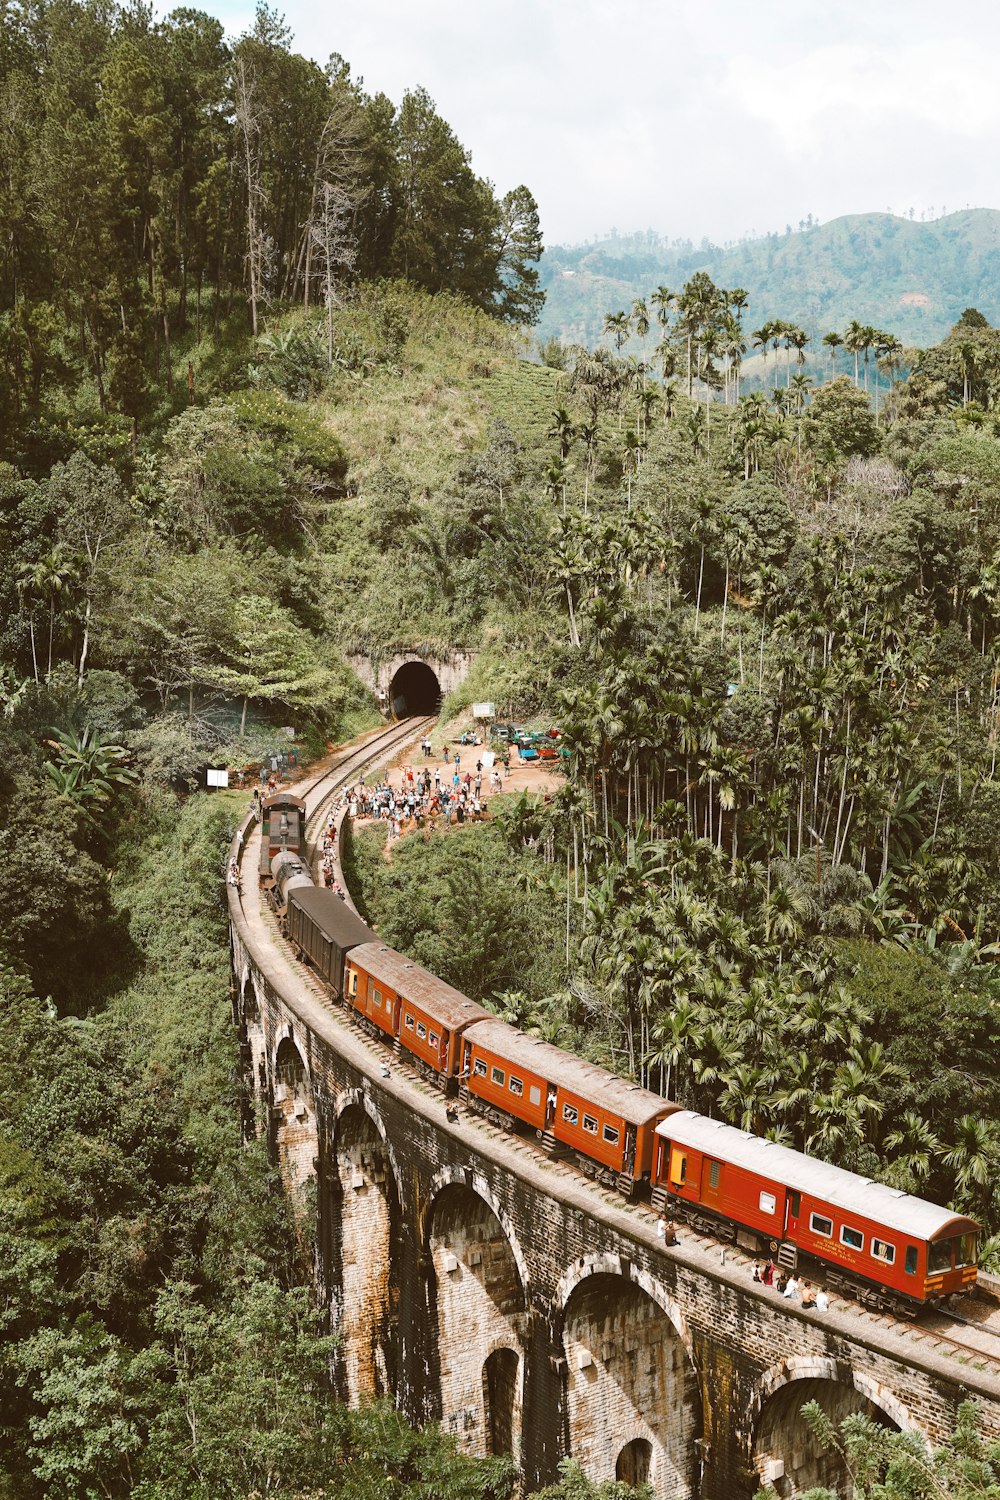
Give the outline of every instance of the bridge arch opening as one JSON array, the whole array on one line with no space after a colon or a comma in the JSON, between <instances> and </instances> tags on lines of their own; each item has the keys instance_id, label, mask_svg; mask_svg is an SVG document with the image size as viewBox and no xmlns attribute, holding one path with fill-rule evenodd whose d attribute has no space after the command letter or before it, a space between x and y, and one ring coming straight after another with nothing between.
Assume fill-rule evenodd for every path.
<instances>
[{"instance_id":1,"label":"bridge arch opening","mask_svg":"<svg viewBox=\"0 0 1000 1500\"><path fill-rule=\"evenodd\" d=\"M390 683L389 698L393 716L397 719L437 713L441 702L441 690L437 675L426 662L416 660L407 662L397 669Z\"/></svg>"},{"instance_id":2,"label":"bridge arch opening","mask_svg":"<svg viewBox=\"0 0 1000 1500\"><path fill-rule=\"evenodd\" d=\"M518 1378L520 1362L517 1352L508 1346L494 1350L483 1365L483 1382L486 1450L489 1455L513 1454L514 1449L515 1422L518 1417Z\"/></svg>"},{"instance_id":3,"label":"bridge arch opening","mask_svg":"<svg viewBox=\"0 0 1000 1500\"><path fill-rule=\"evenodd\" d=\"M668 1500L691 1500L696 1491L697 1472L696 1440L700 1433L700 1403L696 1376L683 1343L667 1314L645 1290L623 1276L599 1272L577 1283L567 1302L564 1317L566 1400L570 1452L591 1480L602 1481L625 1477L623 1471L645 1474L629 1483L649 1482L655 1496Z\"/></svg>"},{"instance_id":4,"label":"bridge arch opening","mask_svg":"<svg viewBox=\"0 0 1000 1500\"><path fill-rule=\"evenodd\" d=\"M637 1438L632 1440L624 1446L618 1456L615 1475L616 1481L627 1484L634 1489L648 1483L652 1458L652 1445L647 1439Z\"/></svg>"},{"instance_id":5,"label":"bridge arch opening","mask_svg":"<svg viewBox=\"0 0 1000 1500\"><path fill-rule=\"evenodd\" d=\"M318 1127L304 1060L295 1043L288 1035L279 1042L274 1058L273 1090L272 1141L274 1153L286 1184L293 1198L301 1197L302 1191L315 1175L315 1163L318 1153Z\"/></svg>"},{"instance_id":6,"label":"bridge arch opening","mask_svg":"<svg viewBox=\"0 0 1000 1500\"><path fill-rule=\"evenodd\" d=\"M429 1217L428 1248L437 1318L437 1344L443 1424L469 1453L482 1458L493 1452L508 1452L519 1459L524 1373L525 1294L512 1246L494 1210L477 1192L461 1183L445 1185L432 1202Z\"/></svg>"},{"instance_id":7,"label":"bridge arch opening","mask_svg":"<svg viewBox=\"0 0 1000 1500\"><path fill-rule=\"evenodd\" d=\"M802 1414L802 1408L809 1402L816 1401L837 1430L848 1416L861 1414L889 1430L900 1431L899 1426L877 1403L855 1388L851 1382L834 1378L797 1378L779 1387L764 1403L757 1426L754 1456L755 1465L762 1479L768 1479L782 1500L801 1495L813 1489L827 1489L838 1495L852 1494L851 1478L841 1453L837 1448L824 1449L813 1435Z\"/></svg>"},{"instance_id":8,"label":"bridge arch opening","mask_svg":"<svg viewBox=\"0 0 1000 1500\"><path fill-rule=\"evenodd\" d=\"M342 1341L337 1355L339 1382L346 1399L355 1404L365 1397L394 1395L396 1380L396 1316L398 1304L398 1280L394 1264L395 1227L400 1219L398 1190L386 1146L373 1120L360 1104L353 1103L342 1111L336 1126L333 1170L327 1175L320 1203L320 1238L327 1285L331 1290L331 1311Z\"/></svg>"}]
</instances>

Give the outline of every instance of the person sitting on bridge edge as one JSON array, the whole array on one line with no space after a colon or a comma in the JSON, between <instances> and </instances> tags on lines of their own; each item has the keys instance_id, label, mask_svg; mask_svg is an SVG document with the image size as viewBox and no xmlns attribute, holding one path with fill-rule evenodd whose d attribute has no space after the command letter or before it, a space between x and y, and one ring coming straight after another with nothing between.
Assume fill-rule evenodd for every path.
<instances>
[{"instance_id":1,"label":"person sitting on bridge edge","mask_svg":"<svg viewBox=\"0 0 1000 1500\"><path fill-rule=\"evenodd\" d=\"M802 1285L801 1304L804 1309L810 1310L816 1308L816 1295L809 1281L803 1281Z\"/></svg>"},{"instance_id":2,"label":"person sitting on bridge edge","mask_svg":"<svg viewBox=\"0 0 1000 1500\"><path fill-rule=\"evenodd\" d=\"M676 1246L679 1242L674 1221L665 1217L661 1214L657 1223L657 1237L663 1241L665 1246Z\"/></svg>"},{"instance_id":3,"label":"person sitting on bridge edge","mask_svg":"<svg viewBox=\"0 0 1000 1500\"><path fill-rule=\"evenodd\" d=\"M822 1313L827 1311L829 1307L829 1298L825 1289L821 1286L816 1293L816 1304L815 1302L816 1311Z\"/></svg>"}]
</instances>

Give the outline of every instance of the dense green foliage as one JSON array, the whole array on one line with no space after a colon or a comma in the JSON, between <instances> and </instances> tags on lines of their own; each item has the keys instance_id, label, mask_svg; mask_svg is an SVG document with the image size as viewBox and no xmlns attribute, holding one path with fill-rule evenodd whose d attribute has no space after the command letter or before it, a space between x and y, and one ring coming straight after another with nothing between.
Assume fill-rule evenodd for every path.
<instances>
[{"instance_id":1,"label":"dense green foliage","mask_svg":"<svg viewBox=\"0 0 1000 1500\"><path fill-rule=\"evenodd\" d=\"M627 307L650 286L663 282L677 287L702 270L722 285L746 287L758 319L796 317L815 338L831 327L843 328L851 319L892 327L906 345L925 346L941 339L966 306L975 305L993 322L1000 321L996 268L997 210L972 208L926 222L882 213L848 215L821 225L809 219L784 231L721 246L707 242L665 241L652 233L616 235L579 246L549 246L541 273L547 301L539 324L540 338L594 344L601 334L604 314L609 308Z\"/></svg>"},{"instance_id":2,"label":"dense green foliage","mask_svg":"<svg viewBox=\"0 0 1000 1500\"><path fill-rule=\"evenodd\" d=\"M202 12L182 8L157 21L147 9L68 0L40 7L28 2L5 6L0 25L0 111L4 170L0 208L0 459L52 458L80 420L98 422L107 444L125 445L130 423L159 419L232 379L246 307L254 337L289 304L325 308L322 365L350 361L352 351L335 348L331 312L354 279L401 276L430 291L452 290L474 305L516 324L535 320L542 298L537 286L541 239L535 202L523 184L500 197L473 171L468 154L421 88L406 93L398 108L383 94L368 96L336 55L325 69L291 50L282 20L262 4L250 32L230 44L219 21Z\"/></svg>"},{"instance_id":3,"label":"dense green foliage","mask_svg":"<svg viewBox=\"0 0 1000 1500\"><path fill-rule=\"evenodd\" d=\"M984 1439L976 1403L968 1400L959 1407L956 1428L948 1442L929 1454L919 1434L894 1432L860 1414L847 1418L837 1431L818 1402L809 1402L802 1411L814 1439L825 1449L839 1452L852 1492L859 1500L994 1500L1000 1492L1000 1444ZM835 1492L825 1488L814 1488L802 1493L802 1500L838 1500ZM770 1486L758 1491L758 1500L776 1500L776 1493Z\"/></svg>"}]
</instances>

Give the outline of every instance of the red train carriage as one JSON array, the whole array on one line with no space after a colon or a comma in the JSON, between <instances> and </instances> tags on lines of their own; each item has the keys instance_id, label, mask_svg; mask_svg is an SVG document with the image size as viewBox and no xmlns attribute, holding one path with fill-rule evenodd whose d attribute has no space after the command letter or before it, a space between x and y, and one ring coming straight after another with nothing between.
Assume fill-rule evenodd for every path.
<instances>
[{"instance_id":1,"label":"red train carriage","mask_svg":"<svg viewBox=\"0 0 1000 1500\"><path fill-rule=\"evenodd\" d=\"M260 882L265 883L270 874L270 867L273 856L280 851L302 852L305 828L305 801L286 792L281 792L262 799L261 812L261 836L259 870Z\"/></svg>"},{"instance_id":2,"label":"red train carriage","mask_svg":"<svg viewBox=\"0 0 1000 1500\"><path fill-rule=\"evenodd\" d=\"M531 1037L496 1019L470 1026L464 1037L463 1090L490 1115L532 1127L548 1144L569 1147L576 1153L585 1172L631 1196L637 1184L650 1175L655 1138L654 1126L679 1106L550 1044Z\"/></svg>"},{"instance_id":3,"label":"red train carriage","mask_svg":"<svg viewBox=\"0 0 1000 1500\"><path fill-rule=\"evenodd\" d=\"M489 1015L487 1011L425 969L378 942L370 942L353 949L346 960L345 1000L376 1029L394 1038L436 1076L442 1088L446 1088L458 1073L461 1056L461 1036L467 1026Z\"/></svg>"},{"instance_id":4,"label":"red train carriage","mask_svg":"<svg viewBox=\"0 0 1000 1500\"><path fill-rule=\"evenodd\" d=\"M297 950L326 982L337 1000L343 1000L343 978L346 955L356 946L374 942L377 936L346 903L331 890L310 884L291 887L287 893L287 934Z\"/></svg>"},{"instance_id":5,"label":"red train carriage","mask_svg":"<svg viewBox=\"0 0 1000 1500\"><path fill-rule=\"evenodd\" d=\"M683 1110L657 1126L657 1150L653 1174L655 1206L669 1202L673 1213L753 1250L772 1253L784 1266L795 1267L801 1254L825 1264L829 1283L858 1290L862 1301L913 1313L919 1305L935 1305L951 1293L969 1290L976 1282L978 1225L971 1219L725 1124Z\"/></svg>"}]
</instances>

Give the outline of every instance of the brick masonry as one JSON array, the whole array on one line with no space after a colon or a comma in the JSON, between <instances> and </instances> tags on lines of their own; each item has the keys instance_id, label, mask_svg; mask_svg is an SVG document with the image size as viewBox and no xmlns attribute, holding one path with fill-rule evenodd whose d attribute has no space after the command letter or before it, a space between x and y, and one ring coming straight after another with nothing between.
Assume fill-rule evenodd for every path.
<instances>
[{"instance_id":1,"label":"brick masonry","mask_svg":"<svg viewBox=\"0 0 1000 1500\"><path fill-rule=\"evenodd\" d=\"M529 1490L554 1479L558 1460L572 1453L594 1479L648 1472L656 1494L667 1500L740 1500L753 1494L768 1460L784 1463L778 1490L786 1496L832 1475L811 1445L799 1411L815 1395L836 1416L862 1409L935 1442L947 1436L964 1395L978 1395L988 1431L1000 1434L1000 1369L963 1361L919 1332L837 1303L823 1318L782 1302L751 1282L744 1258L684 1234L676 1251L661 1247L648 1206L625 1204L527 1143L463 1116L449 1123L443 1098L327 1001L305 969L275 951L263 952L232 894L235 1013L249 1093L247 1127L266 1130L293 1193L317 1193L317 1278L343 1342L337 1377L346 1399L387 1391L414 1423L437 1418L470 1452L513 1451Z\"/></svg>"}]
</instances>

